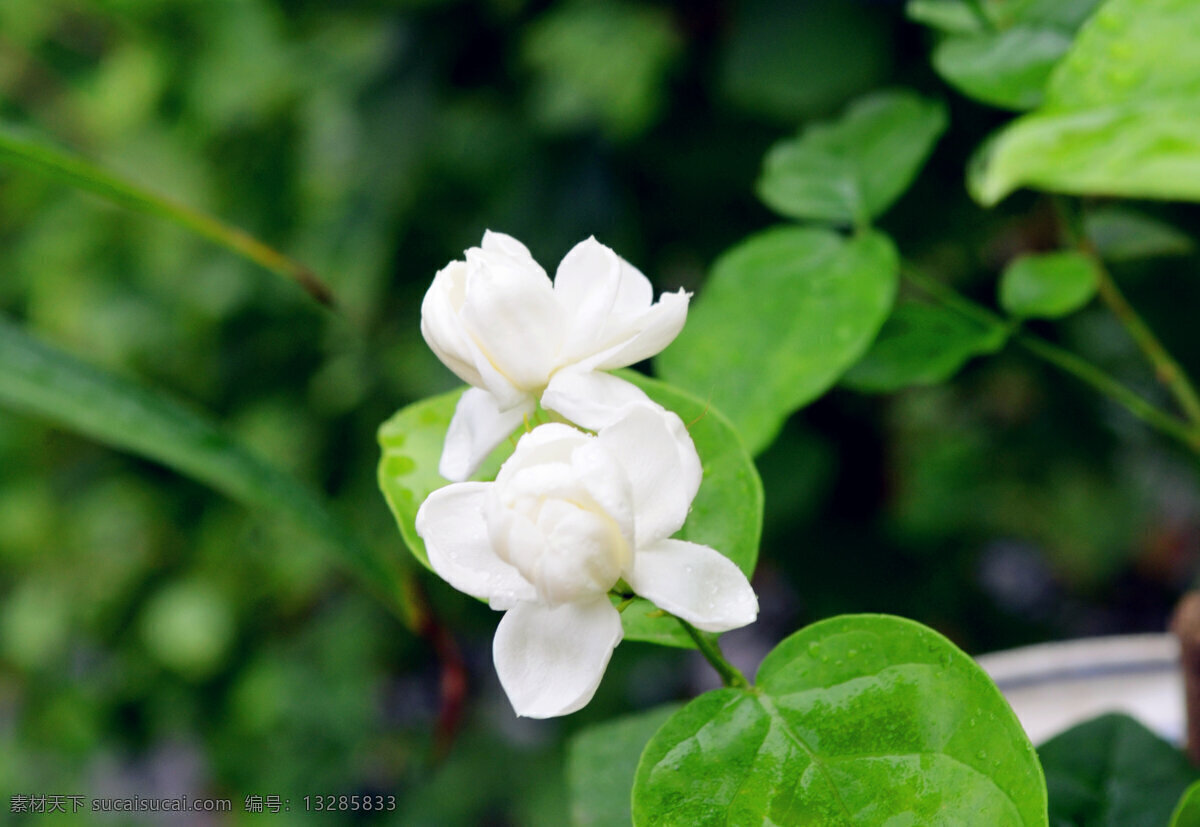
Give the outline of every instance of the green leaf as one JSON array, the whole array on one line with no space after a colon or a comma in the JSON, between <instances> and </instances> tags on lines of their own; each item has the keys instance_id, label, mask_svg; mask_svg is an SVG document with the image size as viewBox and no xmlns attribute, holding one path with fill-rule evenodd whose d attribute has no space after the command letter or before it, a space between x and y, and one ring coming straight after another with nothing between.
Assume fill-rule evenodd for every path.
<instances>
[{"instance_id":1,"label":"green leaf","mask_svg":"<svg viewBox=\"0 0 1200 827\"><path fill-rule=\"evenodd\" d=\"M1197 775L1181 752L1128 716L1112 714L1101 717L1075 727L1044 743L1038 751L1045 773L1049 796L1049 811L1054 823L1077 824L1102 824L1155 827L1167 823L1175 803Z\"/></svg>"},{"instance_id":2,"label":"green leaf","mask_svg":"<svg viewBox=\"0 0 1200 827\"><path fill-rule=\"evenodd\" d=\"M796 137L776 144L767 154L756 191L764 203L781 214L793 218L865 225L883 213L911 184L947 124L944 107L905 90L872 94L853 103L837 121L809 126Z\"/></svg>"},{"instance_id":3,"label":"green leaf","mask_svg":"<svg viewBox=\"0 0 1200 827\"><path fill-rule=\"evenodd\" d=\"M979 12L972 8L971 3L964 0L908 0L905 11L909 19L944 32L958 34L976 33L990 28L981 17Z\"/></svg>"},{"instance_id":4,"label":"green leaf","mask_svg":"<svg viewBox=\"0 0 1200 827\"><path fill-rule=\"evenodd\" d=\"M1069 33L1077 29L1093 12L1100 0L909 0L905 12L910 19L950 34L967 34L988 31L1002 31L1017 25L1052 26Z\"/></svg>"},{"instance_id":5,"label":"green leaf","mask_svg":"<svg viewBox=\"0 0 1200 827\"><path fill-rule=\"evenodd\" d=\"M1169 827L1200 827L1200 780L1193 783L1186 789L1172 815Z\"/></svg>"},{"instance_id":6,"label":"green leaf","mask_svg":"<svg viewBox=\"0 0 1200 827\"><path fill-rule=\"evenodd\" d=\"M1019 110L1031 109L1041 102L1045 85L1052 70L1071 45L1071 37L1056 29L1019 26L997 32L990 32L947 38L935 48L932 59L934 67L945 80L965 95L998 107Z\"/></svg>"},{"instance_id":7,"label":"green leaf","mask_svg":"<svg viewBox=\"0 0 1200 827\"><path fill-rule=\"evenodd\" d=\"M1085 255L1075 252L1067 251L1045 254L1021 256L1009 264L1002 274L999 285L999 301L1003 308L1012 315L1021 317L1054 319L1069 315L1087 304L1096 293L1098 276L1095 263Z\"/></svg>"},{"instance_id":8,"label":"green leaf","mask_svg":"<svg viewBox=\"0 0 1200 827\"><path fill-rule=\"evenodd\" d=\"M683 391L627 370L619 374L641 388L655 401L678 414L688 428L702 462L704 476L687 521L676 537L713 547L736 563L748 577L754 573L762 527L763 497L761 482L751 457L727 419L707 403ZM424 545L415 528L415 516L422 502L433 491L448 483L436 470L447 429L462 389L404 407L380 427L379 438L382 454L378 472L379 486L399 526L403 539L419 562L430 567ZM695 646L674 618L659 616L657 606L639 597L621 613L626 638L688 648ZM510 456L516 440L500 445L473 479L492 480L504 459Z\"/></svg>"},{"instance_id":9,"label":"green leaf","mask_svg":"<svg viewBox=\"0 0 1200 827\"><path fill-rule=\"evenodd\" d=\"M1157 256L1188 255L1196 248L1191 237L1170 225L1138 212L1126 208L1110 206L1085 213L1084 221L1085 233L1103 259L1115 262L1128 261Z\"/></svg>"},{"instance_id":10,"label":"green leaf","mask_svg":"<svg viewBox=\"0 0 1200 827\"><path fill-rule=\"evenodd\" d=\"M631 820L630 796L640 755L653 734L672 715L680 709L680 704L666 704L647 711L621 717L584 729L569 741L566 771L570 797L572 824L576 827L628 827Z\"/></svg>"},{"instance_id":11,"label":"green leaf","mask_svg":"<svg viewBox=\"0 0 1200 827\"><path fill-rule=\"evenodd\" d=\"M807 627L784 640L762 663L755 689L722 689L700 696L669 719L650 740L638 766L633 795L635 825L808 824L830 827L857 825L1047 825L1045 787L1034 749L998 689L976 663L938 633L911 621L882 615L839 616Z\"/></svg>"},{"instance_id":12,"label":"green leaf","mask_svg":"<svg viewBox=\"0 0 1200 827\"><path fill-rule=\"evenodd\" d=\"M333 305L333 293L310 269L244 232L200 211L162 196L103 169L73 154L40 141L22 135L10 127L0 125L0 161L43 174L70 186L90 192L118 205L173 222L277 274L296 281L312 298L325 305Z\"/></svg>"},{"instance_id":13,"label":"green leaf","mask_svg":"<svg viewBox=\"0 0 1200 827\"><path fill-rule=\"evenodd\" d=\"M392 607L412 622L401 575L400 560L366 545L332 513L323 500L286 473L242 448L213 423L173 400L130 381L103 372L33 338L8 321L0 318L0 404L43 418L98 441L158 462L217 490L253 510L285 515L321 540Z\"/></svg>"},{"instance_id":14,"label":"green leaf","mask_svg":"<svg viewBox=\"0 0 1200 827\"><path fill-rule=\"evenodd\" d=\"M968 361L975 356L998 351L1007 341L1008 331L1004 326L971 318L939 306L907 302L898 305L863 358L841 380L842 385L861 392L890 393L908 386L937 384L951 378Z\"/></svg>"},{"instance_id":15,"label":"green leaf","mask_svg":"<svg viewBox=\"0 0 1200 827\"><path fill-rule=\"evenodd\" d=\"M1067 193L1187 200L1200 199L1200 80L1200 6L1190 0L1108 0L1082 28L1074 45L1052 74L1043 106L1009 125L985 145L970 170L969 185L975 199L989 206L1020 186Z\"/></svg>"},{"instance_id":16,"label":"green leaf","mask_svg":"<svg viewBox=\"0 0 1200 827\"><path fill-rule=\"evenodd\" d=\"M826 229L788 226L771 229L753 236L727 251L715 264L699 298L692 305L688 323L676 341L657 358L658 368L664 378L710 401L731 419L754 454L771 443L787 416L824 393L865 352L892 308L898 277L898 257L890 238L873 230L848 239Z\"/></svg>"}]
</instances>

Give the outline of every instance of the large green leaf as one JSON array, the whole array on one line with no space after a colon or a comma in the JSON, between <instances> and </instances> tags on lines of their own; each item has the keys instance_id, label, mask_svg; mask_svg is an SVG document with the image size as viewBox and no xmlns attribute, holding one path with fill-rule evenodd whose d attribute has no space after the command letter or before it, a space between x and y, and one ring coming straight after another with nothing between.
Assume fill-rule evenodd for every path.
<instances>
[{"instance_id":1,"label":"large green leaf","mask_svg":"<svg viewBox=\"0 0 1200 827\"><path fill-rule=\"evenodd\" d=\"M43 418L96 440L158 462L214 488L254 510L284 515L323 542L408 620L412 620L405 597L399 559L362 543L330 510L324 501L289 475L242 448L213 423L175 401L128 380L99 371L72 356L41 343L8 321L0 318L0 404Z\"/></svg>"},{"instance_id":2,"label":"large green leaf","mask_svg":"<svg viewBox=\"0 0 1200 827\"><path fill-rule=\"evenodd\" d=\"M993 204L1021 185L1058 192L1189 200L1200 199L1200 58L1200 5L1190 0L1108 0L1082 28L1073 47L1051 76L1043 106L1013 123L988 142L972 167L969 183L974 197L985 205Z\"/></svg>"},{"instance_id":3,"label":"large green leaf","mask_svg":"<svg viewBox=\"0 0 1200 827\"><path fill-rule=\"evenodd\" d=\"M997 688L975 662L939 634L910 620L880 615L856 615L824 620L788 637L762 663L754 689L722 689L702 695L669 719L652 738L639 762L633 796L635 825L787 824L832 827L891 824L920 825L1047 825L1045 787L1034 749Z\"/></svg>"},{"instance_id":4,"label":"large green leaf","mask_svg":"<svg viewBox=\"0 0 1200 827\"><path fill-rule=\"evenodd\" d=\"M932 58L933 65L946 81L968 96L999 107L1020 110L1029 109L1041 103L1044 88L1052 70L1071 45L1071 37L1055 28L1019 26L1009 29L947 38L935 48Z\"/></svg>"},{"instance_id":5,"label":"large green leaf","mask_svg":"<svg viewBox=\"0 0 1200 827\"><path fill-rule=\"evenodd\" d=\"M756 190L765 204L786 217L865 225L883 213L911 184L947 124L944 107L905 90L872 94L853 103L837 121L808 126L796 137L776 144L767 154Z\"/></svg>"},{"instance_id":6,"label":"large green leaf","mask_svg":"<svg viewBox=\"0 0 1200 827\"><path fill-rule=\"evenodd\" d=\"M1196 781L1189 786L1180 799L1172 815L1169 827L1200 827L1200 781Z\"/></svg>"},{"instance_id":7,"label":"large green leaf","mask_svg":"<svg viewBox=\"0 0 1200 827\"><path fill-rule=\"evenodd\" d=\"M569 742L566 771L570 797L572 824L576 827L628 827L631 819L630 797L638 761L647 743L658 728L680 708L680 704L666 704L647 711L621 717L588 728L575 735Z\"/></svg>"},{"instance_id":8,"label":"large green leaf","mask_svg":"<svg viewBox=\"0 0 1200 827\"><path fill-rule=\"evenodd\" d=\"M849 239L821 228L777 227L751 237L725 253L715 264L679 338L657 358L658 368L665 379L711 401L731 419L754 454L768 446L789 414L824 393L865 352L892 308L898 276L898 257L890 238L872 230Z\"/></svg>"},{"instance_id":9,"label":"large green leaf","mask_svg":"<svg viewBox=\"0 0 1200 827\"><path fill-rule=\"evenodd\" d=\"M1006 266L999 283L999 300L1002 307L1013 316L1054 319L1069 315L1087 304L1097 291L1098 273L1095 263L1085 255L1070 251L1021 256Z\"/></svg>"},{"instance_id":10,"label":"large green leaf","mask_svg":"<svg viewBox=\"0 0 1200 827\"><path fill-rule=\"evenodd\" d=\"M1182 753L1128 716L1114 714L1101 717L1075 727L1043 744L1038 751L1045 773L1049 796L1049 812L1055 824L1076 825L1120 825L1124 827L1159 827L1167 823L1180 796L1198 774Z\"/></svg>"},{"instance_id":11,"label":"large green leaf","mask_svg":"<svg viewBox=\"0 0 1200 827\"><path fill-rule=\"evenodd\" d=\"M973 356L995 352L1004 346L1009 331L1002 325L980 319L973 319L940 306L906 302L898 305L861 361L842 377L842 385L861 392L888 393L908 386L937 384L950 378Z\"/></svg>"},{"instance_id":12,"label":"large green leaf","mask_svg":"<svg viewBox=\"0 0 1200 827\"><path fill-rule=\"evenodd\" d=\"M655 401L678 414L688 428L703 465L704 478L686 522L677 537L713 547L734 561L749 578L755 569L762 526L763 491L754 463L730 422L711 405L683 391L626 370L620 375L642 388ZM382 454L378 472L379 486L413 555L428 568L424 543L415 531L415 516L421 504L430 493L448 483L436 471L445 435L461 390L420 401L401 410L380 427L379 438ZM652 603L638 597L621 613L626 638L682 647L694 646L675 618L663 616ZM474 479L492 479L504 459L511 453L515 440L499 446Z\"/></svg>"},{"instance_id":13,"label":"large green leaf","mask_svg":"<svg viewBox=\"0 0 1200 827\"><path fill-rule=\"evenodd\" d=\"M0 161L41 173L68 185L90 192L116 204L176 223L275 273L294 280L313 298L325 305L333 304L333 294L309 268L274 249L246 233L194 208L184 205L105 170L77 156L42 141L25 136L0 124Z\"/></svg>"}]
</instances>

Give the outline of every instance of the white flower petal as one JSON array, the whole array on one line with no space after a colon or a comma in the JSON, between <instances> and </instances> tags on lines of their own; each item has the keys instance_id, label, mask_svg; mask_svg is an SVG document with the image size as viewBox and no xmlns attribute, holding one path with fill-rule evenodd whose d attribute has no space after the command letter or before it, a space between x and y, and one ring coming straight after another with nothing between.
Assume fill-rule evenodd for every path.
<instances>
[{"instance_id":1,"label":"white flower petal","mask_svg":"<svg viewBox=\"0 0 1200 827\"><path fill-rule=\"evenodd\" d=\"M669 536L681 528L701 483L702 466L690 436L678 416L652 403L627 405L619 420L599 430L597 441L617 458L631 483L635 510L636 540L638 549Z\"/></svg>"},{"instance_id":2,"label":"white flower petal","mask_svg":"<svg viewBox=\"0 0 1200 827\"><path fill-rule=\"evenodd\" d=\"M538 426L528 433L521 436L512 456L504 463L497 475L496 482L501 487L507 486L518 473L527 468L553 463L561 463L569 466L571 455L576 448L588 442L592 437L570 426L560 423L549 423Z\"/></svg>"},{"instance_id":3,"label":"white flower petal","mask_svg":"<svg viewBox=\"0 0 1200 827\"><path fill-rule=\"evenodd\" d=\"M423 298L421 313L421 332L428 345L443 363L468 384L479 386L484 381L475 366L478 350L463 329L457 315L465 296L466 266L463 262L452 262L436 274L433 282Z\"/></svg>"},{"instance_id":4,"label":"white flower petal","mask_svg":"<svg viewBox=\"0 0 1200 827\"><path fill-rule=\"evenodd\" d=\"M646 548L639 548L635 556L632 574L626 578L636 593L650 600L660 608L705 631L722 632L748 625L756 619L758 611L757 597L744 574L732 561L710 547L684 541L667 539Z\"/></svg>"},{"instance_id":5,"label":"white flower petal","mask_svg":"<svg viewBox=\"0 0 1200 827\"><path fill-rule=\"evenodd\" d=\"M626 406L634 403L653 404L644 392L629 382L609 374L589 371L563 370L554 374L541 398L543 407L559 414L574 423L586 429L596 431L620 418L621 413Z\"/></svg>"},{"instance_id":6,"label":"white flower petal","mask_svg":"<svg viewBox=\"0 0 1200 827\"><path fill-rule=\"evenodd\" d=\"M559 355L563 333L562 312L550 281L543 270L530 259L514 258L495 250L473 248L467 251L467 278L464 302L460 314L466 330L495 369L518 389L530 391L544 386Z\"/></svg>"},{"instance_id":7,"label":"white flower petal","mask_svg":"<svg viewBox=\"0 0 1200 827\"><path fill-rule=\"evenodd\" d=\"M494 640L493 653L499 679L518 717L546 718L568 714L585 706L595 693L614 649L623 637L620 616L605 595L587 603L570 603L555 607L534 603L519 603L506 613L499 624Z\"/></svg>"},{"instance_id":8,"label":"white flower petal","mask_svg":"<svg viewBox=\"0 0 1200 827\"><path fill-rule=\"evenodd\" d=\"M470 387L460 398L447 432L439 465L439 473L448 480L462 482L473 474L494 448L513 432L536 407L535 399L528 398L515 407L502 411L498 407L496 398L486 390Z\"/></svg>"},{"instance_id":9,"label":"white flower petal","mask_svg":"<svg viewBox=\"0 0 1200 827\"><path fill-rule=\"evenodd\" d=\"M633 335L635 331L629 330L627 335L619 338L606 337L606 329L610 324L621 283L621 260L613 251L592 237L578 244L564 257L555 275L554 290L567 321L561 360L568 364L609 348L622 339Z\"/></svg>"},{"instance_id":10,"label":"white flower petal","mask_svg":"<svg viewBox=\"0 0 1200 827\"><path fill-rule=\"evenodd\" d=\"M686 322L690 294L681 290L675 293L666 293L652 306L634 322L637 332L633 337L590 360L583 360L579 366L602 370L610 370L634 364L657 354L667 347L677 336Z\"/></svg>"},{"instance_id":11,"label":"white flower petal","mask_svg":"<svg viewBox=\"0 0 1200 827\"><path fill-rule=\"evenodd\" d=\"M468 482L448 485L431 493L418 510L416 521L417 532L425 542L428 559L435 572L455 588L475 597L491 601L498 606L508 606L515 602L536 599L536 592L514 567L500 559L493 550L484 517L484 509L489 483Z\"/></svg>"},{"instance_id":12,"label":"white flower petal","mask_svg":"<svg viewBox=\"0 0 1200 827\"><path fill-rule=\"evenodd\" d=\"M509 257L526 263L540 269L527 247L518 240L507 234L486 230L482 239L481 248L489 252L497 252Z\"/></svg>"}]
</instances>

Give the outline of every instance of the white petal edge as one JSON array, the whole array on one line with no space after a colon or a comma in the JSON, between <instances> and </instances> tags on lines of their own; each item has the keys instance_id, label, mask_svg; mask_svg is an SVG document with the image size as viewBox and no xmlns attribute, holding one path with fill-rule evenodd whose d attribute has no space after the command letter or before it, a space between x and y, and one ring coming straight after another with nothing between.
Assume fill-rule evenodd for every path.
<instances>
[{"instance_id":1,"label":"white petal edge","mask_svg":"<svg viewBox=\"0 0 1200 827\"><path fill-rule=\"evenodd\" d=\"M460 398L447 431L439 464L439 473L448 480L462 482L472 475L491 452L523 423L526 416L536 409L536 401L530 396L516 406L504 411L500 410L496 398L486 390L470 387Z\"/></svg>"},{"instance_id":2,"label":"white petal edge","mask_svg":"<svg viewBox=\"0 0 1200 827\"><path fill-rule=\"evenodd\" d=\"M418 510L415 529L425 542L427 556L434 571L456 589L472 596L490 601L495 607L506 607L518 602L536 599L534 587L512 566L500 559L493 551L484 516L484 505L490 483L478 482L454 483L431 493Z\"/></svg>"},{"instance_id":3,"label":"white petal edge","mask_svg":"<svg viewBox=\"0 0 1200 827\"><path fill-rule=\"evenodd\" d=\"M559 414L578 425L590 430L597 431L619 419L624 409L631 404L639 403L653 405L644 392L629 382L609 374L587 371L561 370L552 377L541 398L542 406Z\"/></svg>"},{"instance_id":4,"label":"white petal edge","mask_svg":"<svg viewBox=\"0 0 1200 827\"><path fill-rule=\"evenodd\" d=\"M592 358L581 361L579 365L599 370L610 370L631 365L656 355L667 347L677 336L686 322L690 294L682 289L675 293L666 293L637 320L636 324L639 330L634 336L623 343Z\"/></svg>"},{"instance_id":5,"label":"white petal edge","mask_svg":"<svg viewBox=\"0 0 1200 827\"><path fill-rule=\"evenodd\" d=\"M583 707L591 700L604 674L613 651L623 636L620 616L605 594L589 602L569 603L554 607L532 602L517 604L504 615L497 629L493 646L494 662L501 683L518 717L545 718L566 715Z\"/></svg>"},{"instance_id":6,"label":"white petal edge","mask_svg":"<svg viewBox=\"0 0 1200 827\"><path fill-rule=\"evenodd\" d=\"M565 256L557 269L554 281L554 291L567 320L561 359L571 363L589 355L602 348L600 340L607 323L611 317L621 284L621 260L611 249L591 237L572 248Z\"/></svg>"},{"instance_id":7,"label":"white petal edge","mask_svg":"<svg viewBox=\"0 0 1200 827\"><path fill-rule=\"evenodd\" d=\"M635 510L636 542L639 548L670 536L682 527L701 483L703 471L700 459L685 426L677 415L653 403L626 405L619 419L598 431L597 441L618 459L631 483Z\"/></svg>"},{"instance_id":8,"label":"white petal edge","mask_svg":"<svg viewBox=\"0 0 1200 827\"><path fill-rule=\"evenodd\" d=\"M747 578L731 560L710 547L684 541L667 539L636 552L632 574L626 579L637 594L650 600L660 608L704 631L723 632L750 624L756 619L758 612L757 598Z\"/></svg>"}]
</instances>

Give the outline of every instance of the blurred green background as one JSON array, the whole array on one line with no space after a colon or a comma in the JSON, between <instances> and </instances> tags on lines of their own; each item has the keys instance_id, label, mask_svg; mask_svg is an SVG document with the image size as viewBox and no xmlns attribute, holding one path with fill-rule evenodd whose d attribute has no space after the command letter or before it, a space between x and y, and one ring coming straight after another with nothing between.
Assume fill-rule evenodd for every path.
<instances>
[{"instance_id":1,"label":"blurred green background","mask_svg":"<svg viewBox=\"0 0 1200 827\"><path fill-rule=\"evenodd\" d=\"M448 0L13 0L0 4L0 119L68 146L138 183L218 215L310 265L339 296L340 313L324 312L293 285L163 221L121 210L28 171L0 166L0 311L93 364L168 392L217 417L255 452L329 494L365 536L399 556L407 555L375 484L375 428L399 406L456 385L419 337L419 302L435 271L493 228L520 237L549 271L574 243L593 234L648 274L660 289L701 289L706 268L720 251L774 220L751 194L761 157L771 143L872 89L903 84L949 103L952 127L915 187L881 222L904 249L970 294L990 301L997 271L1015 253L1052 244L1052 215L1029 194L986 212L968 200L961 181L970 151L1007 116L957 97L928 68L928 33L905 20L900 3L838 0L469 2ZM448 758L431 761L441 679L437 657L302 533L159 467L0 408L0 810L14 793L231 797L234 815L186 823L245 823L245 795L282 795L296 811L305 795L395 794L398 809L384 818L344 815L345 823L561 825L567 822L563 738L594 720L694 693L714 680L690 655L632 643L619 648L598 697L584 712L549 723L514 719L490 666L493 612L425 575L432 607L463 648L470 681L466 710ZM973 653L1056 637L1162 629L1172 603L1197 570L1200 494L1194 462L1107 404L1016 352L971 365L953 384L878 398L837 390L797 415L759 462L768 498L759 576L762 622L726 638L731 657L750 668L781 637L809 621L846 611L893 611L932 625ZM1116 268L1128 293L1185 365L1200 365L1193 318L1200 291L1195 254ZM1159 393L1120 327L1096 309L1047 332L1153 396ZM1184 229L1196 227L1196 208L1153 206L1150 211Z\"/></svg>"}]
</instances>

